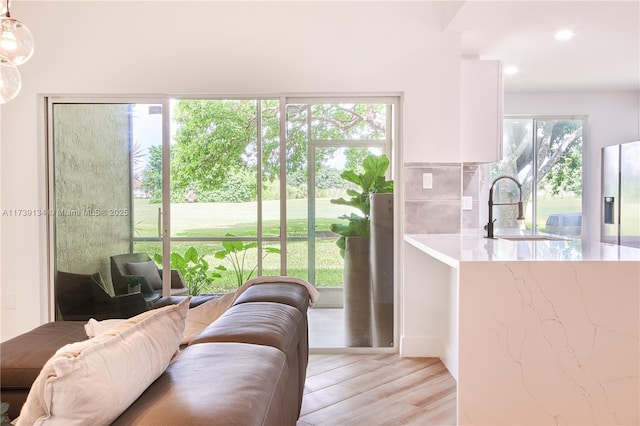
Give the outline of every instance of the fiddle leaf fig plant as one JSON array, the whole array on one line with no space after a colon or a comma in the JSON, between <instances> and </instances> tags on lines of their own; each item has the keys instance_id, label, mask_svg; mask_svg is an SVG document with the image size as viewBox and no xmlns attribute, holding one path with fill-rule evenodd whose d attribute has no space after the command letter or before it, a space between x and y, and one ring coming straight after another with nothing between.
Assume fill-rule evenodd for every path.
<instances>
[{"instance_id":1,"label":"fiddle leaf fig plant","mask_svg":"<svg viewBox=\"0 0 640 426\"><path fill-rule=\"evenodd\" d=\"M386 179L385 175L390 163L388 157L383 154L379 156L372 154L363 161L363 172L359 173L353 170L345 170L340 176L347 181L357 185L358 189L347 189L347 195L351 196L348 200L343 197L329 200L332 204L345 205L357 208L363 215L353 214L340 216L339 219L345 219L348 223L335 223L330 226L331 231L340 235L336 243L343 258L347 236L362 236L366 237L370 235L370 195L376 193L393 193L394 187L394 182Z\"/></svg>"}]
</instances>

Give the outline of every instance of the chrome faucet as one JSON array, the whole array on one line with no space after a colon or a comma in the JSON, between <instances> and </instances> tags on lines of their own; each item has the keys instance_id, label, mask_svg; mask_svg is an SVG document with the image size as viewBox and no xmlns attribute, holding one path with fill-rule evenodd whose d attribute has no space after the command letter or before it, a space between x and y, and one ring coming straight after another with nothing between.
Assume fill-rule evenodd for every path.
<instances>
[{"instance_id":1,"label":"chrome faucet","mask_svg":"<svg viewBox=\"0 0 640 426\"><path fill-rule=\"evenodd\" d=\"M496 178L493 182L490 188L488 205L489 207L489 222L483 227L487 232L486 238L495 238L494 233L494 222L496 221L493 217L493 205L518 205L518 216L515 220L524 220L523 208L522 193L522 185L514 178L510 176L504 175ZM500 179L509 179L516 183L519 190L519 202L503 203L493 203L493 195L494 187Z\"/></svg>"}]
</instances>

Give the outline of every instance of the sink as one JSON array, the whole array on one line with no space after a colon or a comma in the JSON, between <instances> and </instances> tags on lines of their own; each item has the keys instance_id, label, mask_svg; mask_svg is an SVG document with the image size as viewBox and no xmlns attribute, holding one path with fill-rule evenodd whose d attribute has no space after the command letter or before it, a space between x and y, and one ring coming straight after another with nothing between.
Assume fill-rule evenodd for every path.
<instances>
[{"instance_id":1,"label":"sink","mask_svg":"<svg viewBox=\"0 0 640 426\"><path fill-rule=\"evenodd\" d=\"M566 241L566 239L558 237L547 235L506 235L504 236L497 236L498 239L503 239L513 241Z\"/></svg>"}]
</instances>

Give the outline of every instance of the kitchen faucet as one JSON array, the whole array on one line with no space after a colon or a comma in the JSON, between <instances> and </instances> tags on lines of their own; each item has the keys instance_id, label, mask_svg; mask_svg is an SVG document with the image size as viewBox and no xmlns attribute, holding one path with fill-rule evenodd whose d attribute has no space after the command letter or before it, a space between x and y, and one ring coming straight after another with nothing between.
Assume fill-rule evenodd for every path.
<instances>
[{"instance_id":1,"label":"kitchen faucet","mask_svg":"<svg viewBox=\"0 0 640 426\"><path fill-rule=\"evenodd\" d=\"M522 185L514 178L510 176L504 175L496 178L493 182L490 188L488 205L489 207L489 222L483 227L487 232L486 238L495 238L494 233L494 223L497 219L493 219L493 205L518 205L518 216L515 220L524 220L523 208L522 195ZM493 195L494 187L500 179L509 179L516 183L518 187L519 191L519 202L501 203L493 203Z\"/></svg>"}]
</instances>

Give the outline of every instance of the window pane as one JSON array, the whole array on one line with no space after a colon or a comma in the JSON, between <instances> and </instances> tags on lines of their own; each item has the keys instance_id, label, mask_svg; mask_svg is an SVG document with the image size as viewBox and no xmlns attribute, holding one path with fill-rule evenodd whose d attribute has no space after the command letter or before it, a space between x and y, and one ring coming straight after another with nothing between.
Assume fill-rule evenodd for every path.
<instances>
[{"instance_id":1,"label":"window pane","mask_svg":"<svg viewBox=\"0 0 640 426\"><path fill-rule=\"evenodd\" d=\"M175 132L171 146L171 231L172 237L222 237L229 233L238 236L257 236L257 153L256 100L179 100L172 106L172 119L175 126Z\"/></svg>"},{"instance_id":2,"label":"window pane","mask_svg":"<svg viewBox=\"0 0 640 426\"><path fill-rule=\"evenodd\" d=\"M493 182L498 176L505 175L515 177L522 185L526 229L565 235L581 236L582 221L582 120L541 120L521 118L504 119L504 160L491 166L491 177ZM516 228L517 206L494 206L494 215L497 219L495 228ZM507 180L501 181L495 186L493 203L510 203L517 202L517 185Z\"/></svg>"},{"instance_id":3,"label":"window pane","mask_svg":"<svg viewBox=\"0 0 640 426\"><path fill-rule=\"evenodd\" d=\"M491 166L491 178L492 182L500 176L510 176L516 179L522 186L522 197L525 214L525 227L530 230L532 226L532 193L533 171L532 163L533 143L533 119L505 119L503 125L504 131L503 140L504 146L503 150L504 154L504 160ZM520 226L516 220L518 216L518 205L507 205L505 206L494 206L495 229L506 228L514 229ZM494 203L517 203L520 195L516 184L507 178L498 182L494 190Z\"/></svg>"},{"instance_id":4,"label":"window pane","mask_svg":"<svg viewBox=\"0 0 640 426\"><path fill-rule=\"evenodd\" d=\"M126 104L53 104L54 195L55 217L55 270L80 274L93 274L100 273L110 293L113 293L109 263L109 256L130 252L133 231L131 211L132 191L132 167L135 163L135 155L132 151L132 128L135 122L131 117L136 105Z\"/></svg>"},{"instance_id":5,"label":"window pane","mask_svg":"<svg viewBox=\"0 0 640 426\"><path fill-rule=\"evenodd\" d=\"M308 175L308 117L309 109L306 104L287 104L286 109L286 123L287 129L286 148L287 152L286 165L286 190L287 208L286 212L287 260L287 275L307 280L314 281L309 272L309 235L308 228L309 224Z\"/></svg>"},{"instance_id":6,"label":"window pane","mask_svg":"<svg viewBox=\"0 0 640 426\"><path fill-rule=\"evenodd\" d=\"M261 103L262 125L262 228L262 233L263 237L280 237L280 232L280 164L279 133L280 129L279 120L279 101L275 100L263 100ZM279 270L276 275L280 275Z\"/></svg>"},{"instance_id":7,"label":"window pane","mask_svg":"<svg viewBox=\"0 0 640 426\"><path fill-rule=\"evenodd\" d=\"M153 155L152 147L161 143L161 122L157 117L159 105L114 103L102 104L57 103L52 106L53 131L52 136L54 188L52 198L56 213L54 218L56 295L57 319L87 319L91 317L105 318L122 315L134 315L132 311L117 311L105 304L95 307L93 291L99 291L99 285L110 295L129 293L132 284L112 279L111 256L128 254L134 249L133 238L149 239L148 245L157 244L157 214L149 202L153 197L161 198L160 178L162 169L161 158ZM157 187L147 186L142 177L146 169Z\"/></svg>"},{"instance_id":8,"label":"window pane","mask_svg":"<svg viewBox=\"0 0 640 426\"><path fill-rule=\"evenodd\" d=\"M582 120L537 120L538 171L537 216L538 229L550 233L574 236L580 236L582 232Z\"/></svg>"},{"instance_id":9,"label":"window pane","mask_svg":"<svg viewBox=\"0 0 640 426\"><path fill-rule=\"evenodd\" d=\"M315 140L385 140L387 136L387 104L313 104L311 108L311 137Z\"/></svg>"}]
</instances>

